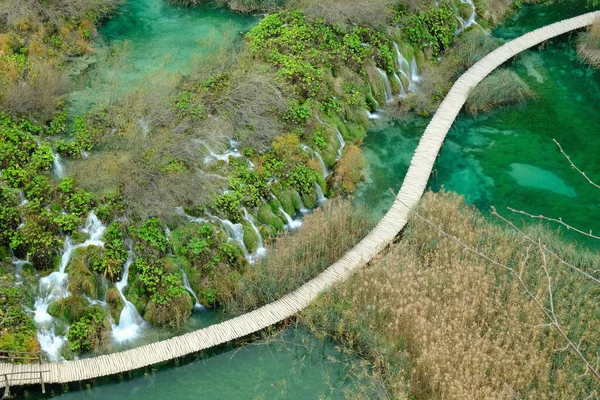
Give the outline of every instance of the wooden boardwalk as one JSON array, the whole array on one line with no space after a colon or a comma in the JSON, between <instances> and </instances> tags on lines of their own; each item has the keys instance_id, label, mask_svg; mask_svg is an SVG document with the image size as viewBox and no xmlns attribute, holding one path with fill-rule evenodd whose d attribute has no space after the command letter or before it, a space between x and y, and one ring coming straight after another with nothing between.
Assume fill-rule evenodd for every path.
<instances>
[{"instance_id":1,"label":"wooden boardwalk","mask_svg":"<svg viewBox=\"0 0 600 400\"><path fill-rule=\"evenodd\" d=\"M410 211L419 201L425 189L435 161L447 133L465 102L470 90L496 68L520 52L554 37L590 25L596 16L600 17L600 12L593 12L553 24L528 33L498 48L473 66L458 79L442 103L425 131L415 152L405 179L392 207L374 229L357 245L321 274L295 291L274 302L248 313L218 324L186 334L126 351L85 359L53 364L29 365L0 364L0 374L23 372L22 380L12 375L11 386L30 383L29 375L43 367L43 379L45 383L64 383L91 379L137 369L190 354L252 334L286 319L304 309L323 291L344 280L356 270L364 265L389 244L405 225ZM5 384L0 381L0 388Z\"/></svg>"}]
</instances>

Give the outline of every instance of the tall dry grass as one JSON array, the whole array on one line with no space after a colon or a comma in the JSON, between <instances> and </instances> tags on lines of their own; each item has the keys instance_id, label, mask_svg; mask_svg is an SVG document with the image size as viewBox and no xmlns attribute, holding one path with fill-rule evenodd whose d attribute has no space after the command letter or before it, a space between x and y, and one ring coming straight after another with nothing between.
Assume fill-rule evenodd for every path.
<instances>
[{"instance_id":1,"label":"tall dry grass","mask_svg":"<svg viewBox=\"0 0 600 400\"><path fill-rule=\"evenodd\" d=\"M587 32L581 34L578 40L577 50L580 57L586 62L597 68L600 68L600 18L596 18L593 24L588 28Z\"/></svg>"},{"instance_id":2,"label":"tall dry grass","mask_svg":"<svg viewBox=\"0 0 600 400\"><path fill-rule=\"evenodd\" d=\"M514 105L522 105L526 103L528 99L536 95L527 84L513 71L506 69L499 69L491 74L475 87L471 91L465 105L466 111L475 116L480 112L487 112L499 106Z\"/></svg>"},{"instance_id":3,"label":"tall dry grass","mask_svg":"<svg viewBox=\"0 0 600 400\"><path fill-rule=\"evenodd\" d=\"M517 398L546 399L571 399L598 396L598 383L581 360L552 326L534 301L524 294L524 289L506 269L483 259L417 217L412 217L401 241L346 283L326 294L304 314L304 319L315 331L330 335L355 349L372 361L385 377L387 385L396 398L436 399ZM543 256L538 248L502 226L486 221L479 212L466 206L456 194L427 194L423 198L419 213L439 228L494 260L521 273L522 280L545 308L551 307L544 264L549 272L554 310L560 325L585 356L595 364L599 346L600 320L597 313L599 287L548 255ZM538 229L530 235L539 235L565 259L589 272L598 268L599 260L547 236L543 230Z\"/></svg>"},{"instance_id":4,"label":"tall dry grass","mask_svg":"<svg viewBox=\"0 0 600 400\"><path fill-rule=\"evenodd\" d=\"M372 228L368 212L361 208L354 207L348 201L334 200L315 210L313 214L305 216L303 224L299 231L287 233L277 239L268 249L268 257L254 265L248 266L239 277L223 275L215 278L220 302L228 313L240 313L250 311L278 299L294 290L323 271L363 238Z\"/></svg>"}]
</instances>

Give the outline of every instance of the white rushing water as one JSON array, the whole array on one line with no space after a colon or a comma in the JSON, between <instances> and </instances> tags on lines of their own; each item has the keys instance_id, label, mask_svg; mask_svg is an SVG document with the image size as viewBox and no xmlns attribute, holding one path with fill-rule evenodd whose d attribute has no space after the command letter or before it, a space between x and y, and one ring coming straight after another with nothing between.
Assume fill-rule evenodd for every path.
<instances>
[{"instance_id":1,"label":"white rushing water","mask_svg":"<svg viewBox=\"0 0 600 400\"><path fill-rule=\"evenodd\" d=\"M238 223L239 224L233 224L230 220L226 219L222 219L216 216L208 215L213 219L220 222L228 236L229 241L236 242L239 244L243 251L246 259L250 260L250 255L245 245L243 238L243 225Z\"/></svg>"},{"instance_id":2,"label":"white rushing water","mask_svg":"<svg viewBox=\"0 0 600 400\"><path fill-rule=\"evenodd\" d=\"M344 147L345 147L346 143L341 134L340 130L336 127L336 136L339 143L339 146L337 154L336 161L338 161L341 159Z\"/></svg>"},{"instance_id":3,"label":"white rushing water","mask_svg":"<svg viewBox=\"0 0 600 400\"><path fill-rule=\"evenodd\" d=\"M411 62L411 82L413 82L415 84L421 81L421 78L419 74L418 73L418 67L416 59L417 58L413 58Z\"/></svg>"},{"instance_id":4,"label":"white rushing water","mask_svg":"<svg viewBox=\"0 0 600 400\"><path fill-rule=\"evenodd\" d=\"M253 263L258 259L266 257L267 250L264 246L263 239L261 234L257 226L256 226L252 217L248 212L246 208L243 208L244 214L244 218L251 226L256 235L258 240L258 244L256 252L248 257L249 262Z\"/></svg>"},{"instance_id":5,"label":"white rushing water","mask_svg":"<svg viewBox=\"0 0 600 400\"><path fill-rule=\"evenodd\" d=\"M29 258L29 254L27 254L25 260L16 259L16 256L14 259L12 263L15 267L15 286L19 286L23 283L23 279L21 273L22 273L22 269L25 264L30 264Z\"/></svg>"},{"instance_id":6,"label":"white rushing water","mask_svg":"<svg viewBox=\"0 0 600 400\"><path fill-rule=\"evenodd\" d=\"M472 0L461 0L461 4L468 4L471 10L469 17L465 20L460 14L456 16L459 22L459 26L455 33L458 35L471 26L476 24L476 9L474 4Z\"/></svg>"},{"instance_id":7,"label":"white rushing water","mask_svg":"<svg viewBox=\"0 0 600 400\"><path fill-rule=\"evenodd\" d=\"M140 336L141 331L145 322L144 321L135 307L131 302L127 300L123 292L124 288L128 285L128 278L130 266L133 262L133 253L130 243L129 248L128 257L125 263L122 277L120 281L114 284L117 289L124 304L124 306L119 317L119 323L112 326L112 337L115 342L120 343L124 343L135 339Z\"/></svg>"},{"instance_id":8,"label":"white rushing water","mask_svg":"<svg viewBox=\"0 0 600 400\"><path fill-rule=\"evenodd\" d=\"M306 214L310 213L310 210L307 208L306 207L302 199L302 198L298 192L296 192L297 196L297 198L300 208L300 213L302 214Z\"/></svg>"},{"instance_id":9,"label":"white rushing water","mask_svg":"<svg viewBox=\"0 0 600 400\"><path fill-rule=\"evenodd\" d=\"M279 209L286 219L287 223L285 227L289 230L295 230L301 227L302 223L302 219L298 219L294 220L281 206Z\"/></svg>"},{"instance_id":10,"label":"white rushing water","mask_svg":"<svg viewBox=\"0 0 600 400\"><path fill-rule=\"evenodd\" d=\"M399 97L402 98L406 97L406 91L404 87L404 85L401 79L397 74L396 71L393 76L394 79L398 85L400 89Z\"/></svg>"},{"instance_id":11,"label":"white rushing water","mask_svg":"<svg viewBox=\"0 0 600 400\"><path fill-rule=\"evenodd\" d=\"M406 91L403 84L401 85L401 89L400 98L404 97L407 93L405 92L416 92L418 88L417 84L421 79L418 73L418 68L416 60L414 56L410 63L405 57L404 57L400 51L397 43L394 43L394 47L397 54L397 72L401 75L396 77L402 82L403 77L408 83L408 87Z\"/></svg>"},{"instance_id":12,"label":"white rushing water","mask_svg":"<svg viewBox=\"0 0 600 400\"><path fill-rule=\"evenodd\" d=\"M189 281L188 277L184 270L183 269L181 270L182 274L184 287L193 297L195 301L194 308L194 310L204 310L205 308L199 301L199 300L196 293L192 288Z\"/></svg>"},{"instance_id":13,"label":"white rushing water","mask_svg":"<svg viewBox=\"0 0 600 400\"><path fill-rule=\"evenodd\" d=\"M394 99L391 83L388 76L386 72L379 68L377 68L377 70L381 77L384 90L385 98L385 102L388 103L393 101Z\"/></svg>"},{"instance_id":14,"label":"white rushing water","mask_svg":"<svg viewBox=\"0 0 600 400\"><path fill-rule=\"evenodd\" d=\"M208 164L216 160L224 161L229 164L229 157L240 158L244 156L238 151L237 146L238 148L238 143L228 138L230 145L229 149L222 154L214 153L205 142L204 145L210 154L204 158L204 164Z\"/></svg>"},{"instance_id":15,"label":"white rushing water","mask_svg":"<svg viewBox=\"0 0 600 400\"><path fill-rule=\"evenodd\" d=\"M318 204L320 204L328 200L325 196L321 187L318 183L315 182L315 189L317 196L317 200Z\"/></svg>"},{"instance_id":16,"label":"white rushing water","mask_svg":"<svg viewBox=\"0 0 600 400\"><path fill-rule=\"evenodd\" d=\"M48 308L51 303L69 296L68 287L68 276L66 269L71 258L73 250L91 245L103 247L104 243L101 240L106 228L96 216L93 212L91 212L82 231L88 234L89 238L83 243L76 245L72 244L70 237L65 238L65 246L60 265L59 270L54 272L47 276L40 279L39 284L39 293L34 305L34 320L38 328L37 336L42 350L47 353L50 360L55 362L61 359L60 352L62 347L66 341L66 337L55 334L54 318L48 312Z\"/></svg>"},{"instance_id":17,"label":"white rushing water","mask_svg":"<svg viewBox=\"0 0 600 400\"><path fill-rule=\"evenodd\" d=\"M310 147L304 144L301 144L302 149L312 154L314 158L318 160L322 173L323 177L326 178L332 173L327 167L323 159L319 153Z\"/></svg>"},{"instance_id":18,"label":"white rushing water","mask_svg":"<svg viewBox=\"0 0 600 400\"><path fill-rule=\"evenodd\" d=\"M59 154L54 154L53 157L53 171L55 175L58 179L62 179L66 175L65 171L64 166L61 161L61 158Z\"/></svg>"}]
</instances>

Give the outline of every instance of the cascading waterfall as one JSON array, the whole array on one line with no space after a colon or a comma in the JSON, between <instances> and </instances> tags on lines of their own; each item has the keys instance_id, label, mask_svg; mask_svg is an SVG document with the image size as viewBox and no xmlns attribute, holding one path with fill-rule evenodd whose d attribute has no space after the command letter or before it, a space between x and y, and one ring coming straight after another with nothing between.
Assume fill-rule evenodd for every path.
<instances>
[{"instance_id":1,"label":"cascading waterfall","mask_svg":"<svg viewBox=\"0 0 600 400\"><path fill-rule=\"evenodd\" d=\"M302 214L306 214L310 213L310 210L305 206L303 201L302 198L299 193L296 192L298 201L300 208L300 213Z\"/></svg>"},{"instance_id":2,"label":"cascading waterfall","mask_svg":"<svg viewBox=\"0 0 600 400\"><path fill-rule=\"evenodd\" d=\"M376 69L379 73L381 77L384 89L386 103L392 102L394 99L391 83L388 76L386 72L379 68Z\"/></svg>"},{"instance_id":3,"label":"cascading waterfall","mask_svg":"<svg viewBox=\"0 0 600 400\"><path fill-rule=\"evenodd\" d=\"M397 83L400 89L399 97L402 98L406 97L406 91L402 82L402 81L395 71L393 77L394 79Z\"/></svg>"},{"instance_id":4,"label":"cascading waterfall","mask_svg":"<svg viewBox=\"0 0 600 400\"><path fill-rule=\"evenodd\" d=\"M228 138L230 145L229 149L225 153L221 154L217 154L212 151L209 146L205 142L204 145L210 154L204 158L204 164L208 164L216 160L224 161L229 164L229 157L240 158L244 156L237 150L238 143Z\"/></svg>"},{"instance_id":5,"label":"cascading waterfall","mask_svg":"<svg viewBox=\"0 0 600 400\"><path fill-rule=\"evenodd\" d=\"M418 73L418 69L415 57L410 62L404 57L400 51L397 43L394 43L394 47L396 51L397 55L397 72L408 81L408 92L417 92L417 84L421 79ZM401 89L400 97L404 97L406 95L406 91L402 84ZM400 81L402 82L399 76Z\"/></svg>"},{"instance_id":6,"label":"cascading waterfall","mask_svg":"<svg viewBox=\"0 0 600 400\"><path fill-rule=\"evenodd\" d=\"M336 126L336 136L338 140L339 144L338 152L337 153L336 161L338 161L341 159L344 147L345 147L346 143L339 129Z\"/></svg>"},{"instance_id":7,"label":"cascading waterfall","mask_svg":"<svg viewBox=\"0 0 600 400\"><path fill-rule=\"evenodd\" d=\"M182 274L184 287L193 297L195 301L194 308L194 310L204 310L205 308L199 301L199 300L196 293L192 288L189 281L188 277L184 270L183 269L181 270Z\"/></svg>"},{"instance_id":8,"label":"cascading waterfall","mask_svg":"<svg viewBox=\"0 0 600 400\"><path fill-rule=\"evenodd\" d=\"M328 200L325 196L321 187L318 183L315 182L315 189L317 196L317 200L318 204L320 204Z\"/></svg>"},{"instance_id":9,"label":"cascading waterfall","mask_svg":"<svg viewBox=\"0 0 600 400\"><path fill-rule=\"evenodd\" d=\"M15 286L21 285L23 282L21 274L22 270L22 267L26 264L30 264L29 259L29 254L27 254L25 260L15 259L12 263L15 267Z\"/></svg>"},{"instance_id":10,"label":"cascading waterfall","mask_svg":"<svg viewBox=\"0 0 600 400\"><path fill-rule=\"evenodd\" d=\"M464 19L459 15L456 16L459 22L460 26L456 31L456 35L458 35L471 26L476 24L476 9L474 4L472 0L461 0L461 4L467 4L471 7L471 12L467 20Z\"/></svg>"},{"instance_id":11,"label":"cascading waterfall","mask_svg":"<svg viewBox=\"0 0 600 400\"><path fill-rule=\"evenodd\" d=\"M59 154L54 154L53 157L53 171L56 176L58 179L62 179L66 175L65 173L64 166L61 161L61 158Z\"/></svg>"},{"instance_id":12,"label":"cascading waterfall","mask_svg":"<svg viewBox=\"0 0 600 400\"><path fill-rule=\"evenodd\" d=\"M243 250L245 258L250 260L250 255L245 245L243 238L243 225L238 223L237 225L233 223L227 219L222 219L216 216L208 215L213 219L219 221L228 235L230 241L237 242Z\"/></svg>"},{"instance_id":13,"label":"cascading waterfall","mask_svg":"<svg viewBox=\"0 0 600 400\"><path fill-rule=\"evenodd\" d=\"M319 153L310 147L304 144L301 145L301 146L303 150L304 150L311 153L317 160L318 161L322 171L323 177L326 178L332 173L327 167L323 159Z\"/></svg>"},{"instance_id":14,"label":"cascading waterfall","mask_svg":"<svg viewBox=\"0 0 600 400\"><path fill-rule=\"evenodd\" d=\"M411 81L415 83L417 83L421 81L421 78L419 74L418 73L418 67L417 63L416 58L413 58L411 62Z\"/></svg>"},{"instance_id":15,"label":"cascading waterfall","mask_svg":"<svg viewBox=\"0 0 600 400\"><path fill-rule=\"evenodd\" d=\"M139 337L140 331L144 324L144 321L133 304L127 300L123 292L124 288L128 285L128 280L129 270L133 260L133 253L131 244L129 244L129 248L128 257L125 263L122 277L120 281L114 284L116 287L124 304L124 306L120 314L118 325L113 324L112 329L112 337L115 342L120 343L125 343Z\"/></svg>"},{"instance_id":16,"label":"cascading waterfall","mask_svg":"<svg viewBox=\"0 0 600 400\"><path fill-rule=\"evenodd\" d=\"M300 219L295 220L281 207L280 206L279 210L284 216L285 217L287 222L286 227L289 230L294 230L300 228L302 224L302 220Z\"/></svg>"},{"instance_id":17,"label":"cascading waterfall","mask_svg":"<svg viewBox=\"0 0 600 400\"><path fill-rule=\"evenodd\" d=\"M375 98L371 85L369 83L369 91L372 101L374 101L375 105L375 112L372 112L368 110L366 110L369 119L379 119L380 117L377 112L380 108L379 104Z\"/></svg>"},{"instance_id":18,"label":"cascading waterfall","mask_svg":"<svg viewBox=\"0 0 600 400\"><path fill-rule=\"evenodd\" d=\"M48 312L48 308L51 303L58 300L69 296L68 287L68 275L65 271L70 260L73 250L80 248L87 247L91 245L103 247L104 243L101 240L106 228L92 211L88 217L83 232L88 234L89 238L83 243L73 246L70 236L65 239L65 248L61 260L59 271L53 272L49 275L40 279L39 284L39 294L35 301L34 310L34 319L38 328L37 336L42 350L47 353L51 361L59 361L61 348L66 341L66 336L59 336L55 334L54 318Z\"/></svg>"}]
</instances>

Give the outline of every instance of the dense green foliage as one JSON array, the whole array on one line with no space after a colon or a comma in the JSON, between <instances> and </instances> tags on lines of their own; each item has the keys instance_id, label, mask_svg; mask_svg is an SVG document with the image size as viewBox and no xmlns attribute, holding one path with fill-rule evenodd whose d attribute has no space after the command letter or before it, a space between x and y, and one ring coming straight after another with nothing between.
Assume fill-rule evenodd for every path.
<instances>
[{"instance_id":1,"label":"dense green foliage","mask_svg":"<svg viewBox=\"0 0 600 400\"><path fill-rule=\"evenodd\" d=\"M342 65L359 72L364 61L370 57L374 57L381 68L390 72L394 70L392 43L384 34L367 28L356 27L352 31L347 32L321 21L309 22L301 11L289 11L269 15L247 35L253 52L279 68L279 75L284 77L293 84L299 95L305 98L316 97L326 94L325 75L326 70L334 70Z\"/></svg>"},{"instance_id":2,"label":"dense green foliage","mask_svg":"<svg viewBox=\"0 0 600 400\"><path fill-rule=\"evenodd\" d=\"M77 353L83 353L98 350L103 339L103 334L107 329L104 311L101 307L95 307L94 310L83 316L71 324L67 335L70 345L70 349Z\"/></svg>"},{"instance_id":3,"label":"dense green foliage","mask_svg":"<svg viewBox=\"0 0 600 400\"><path fill-rule=\"evenodd\" d=\"M411 15L404 19L402 28L402 32L409 41L422 49L431 47L436 57L442 51L446 49L454 42L457 25L455 11L449 7L446 3L442 3L440 7L432 7L427 10Z\"/></svg>"},{"instance_id":4,"label":"dense green foliage","mask_svg":"<svg viewBox=\"0 0 600 400\"><path fill-rule=\"evenodd\" d=\"M0 198L3 211L0 220L3 228L0 243L4 245L9 244L19 255L28 253L37 269L44 269L50 267L50 262L60 249L61 234L69 234L77 229L88 212L92 203L92 195L78 187L77 183L71 178L66 178L57 184L50 179L49 172L53 160L50 145L45 142L38 143L38 136L46 134L53 124L35 125L26 120L12 118L4 114L0 114L0 165L5 186L1 186L2 194ZM16 199L19 190L28 202L18 207ZM17 230L18 222L24 220L22 228Z\"/></svg>"},{"instance_id":5,"label":"dense green foliage","mask_svg":"<svg viewBox=\"0 0 600 400\"><path fill-rule=\"evenodd\" d=\"M0 349L8 351L37 351L39 347L36 336L36 328L33 321L23 308L25 304L30 303L21 287L15 286L11 275L4 275L4 266L3 264L0 279ZM0 260L0 263L4 264L4 260Z\"/></svg>"}]
</instances>

